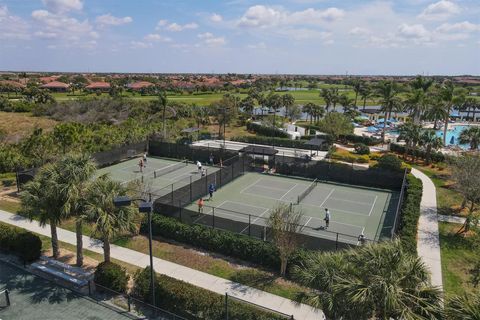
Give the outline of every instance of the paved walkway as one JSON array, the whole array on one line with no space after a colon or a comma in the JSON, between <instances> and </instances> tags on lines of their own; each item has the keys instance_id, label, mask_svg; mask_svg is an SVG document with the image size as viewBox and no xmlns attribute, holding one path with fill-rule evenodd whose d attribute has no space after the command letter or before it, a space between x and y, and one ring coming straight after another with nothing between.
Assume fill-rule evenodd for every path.
<instances>
[{"instance_id":1,"label":"paved walkway","mask_svg":"<svg viewBox=\"0 0 480 320\"><path fill-rule=\"evenodd\" d=\"M319 320L326 319L322 311L263 291L240 284L218 277L154 257L154 268L157 272L186 282L191 284L223 295L227 293L230 295L272 310L295 316L293 317L298 320ZM111 257L139 267L144 268L149 265L149 256L142 253L115 245L111 245ZM0 221L20 227L45 236L50 237L50 229L49 225L41 228L36 220L31 222L20 216L16 215L0 210ZM83 235L84 249L103 254L102 243L98 240ZM76 244L76 237L75 233L59 228L57 230L59 240L74 245Z\"/></svg>"},{"instance_id":2,"label":"paved walkway","mask_svg":"<svg viewBox=\"0 0 480 320\"><path fill-rule=\"evenodd\" d=\"M421 214L419 219L417 239L417 252L431 272L431 276L432 284L443 289L441 262L437 209L436 193L436 189L430 178L420 171L414 168L413 167L412 172L414 176L422 180L423 186L423 193L421 201Z\"/></svg>"}]
</instances>

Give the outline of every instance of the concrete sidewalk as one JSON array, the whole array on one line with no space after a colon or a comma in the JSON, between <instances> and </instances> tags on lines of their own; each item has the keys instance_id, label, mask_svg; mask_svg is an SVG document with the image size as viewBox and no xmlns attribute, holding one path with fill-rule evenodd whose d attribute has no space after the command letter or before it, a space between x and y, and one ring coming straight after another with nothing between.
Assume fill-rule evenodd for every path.
<instances>
[{"instance_id":1,"label":"concrete sidewalk","mask_svg":"<svg viewBox=\"0 0 480 320\"><path fill-rule=\"evenodd\" d=\"M294 316L294 319L303 320L318 320L325 319L323 312L312 307L253 288L221 278L154 257L154 268L157 273L163 274L186 282L191 284L223 295L227 293L230 295L269 309ZM149 256L139 252L111 244L111 257L139 267L144 268L149 265ZM23 228L42 235L50 237L50 226L40 227L37 221L29 221L23 217L0 210L0 221ZM103 254L102 242L83 235L84 249ZM76 245L76 237L75 233L63 229L57 228L58 240L71 244Z\"/></svg>"},{"instance_id":2,"label":"concrete sidewalk","mask_svg":"<svg viewBox=\"0 0 480 320\"><path fill-rule=\"evenodd\" d=\"M419 220L417 238L417 250L418 254L429 269L430 268L432 284L443 290L440 247L438 224L436 189L430 178L420 171L412 167L412 174L421 180L423 185L423 193L421 201L421 214Z\"/></svg>"},{"instance_id":3,"label":"concrete sidewalk","mask_svg":"<svg viewBox=\"0 0 480 320\"><path fill-rule=\"evenodd\" d=\"M456 216L442 215L438 215L438 221L445 222L460 224L464 224L466 219L465 217Z\"/></svg>"}]
</instances>

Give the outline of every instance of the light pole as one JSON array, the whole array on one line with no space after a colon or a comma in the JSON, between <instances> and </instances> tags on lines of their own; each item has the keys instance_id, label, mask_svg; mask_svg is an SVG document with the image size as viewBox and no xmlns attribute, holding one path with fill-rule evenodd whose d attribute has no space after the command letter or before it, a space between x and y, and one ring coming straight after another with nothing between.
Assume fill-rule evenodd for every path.
<instances>
[{"instance_id":1,"label":"light pole","mask_svg":"<svg viewBox=\"0 0 480 320\"><path fill-rule=\"evenodd\" d=\"M133 199L127 196L119 196L114 198L114 204L116 207L129 206L134 201L140 201L139 205L138 203L139 212L148 214L149 234L149 245L150 267L150 281L152 296L152 302L154 307L156 307L154 276L153 262L152 241L152 216L153 206L152 202L146 200L142 198L137 198Z\"/></svg>"}]
</instances>

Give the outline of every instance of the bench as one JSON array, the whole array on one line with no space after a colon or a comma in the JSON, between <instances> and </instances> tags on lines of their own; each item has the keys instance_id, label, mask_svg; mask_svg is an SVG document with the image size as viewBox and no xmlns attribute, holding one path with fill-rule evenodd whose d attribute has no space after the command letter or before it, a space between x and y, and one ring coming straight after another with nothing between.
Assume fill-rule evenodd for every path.
<instances>
[{"instance_id":1,"label":"bench","mask_svg":"<svg viewBox=\"0 0 480 320\"><path fill-rule=\"evenodd\" d=\"M88 280L92 280L93 278L93 271L86 271L83 269L79 267L75 267L57 260L44 256L41 256L40 259L41 260L45 262L50 266L54 268L62 270L63 272L68 274L76 278Z\"/></svg>"},{"instance_id":2,"label":"bench","mask_svg":"<svg viewBox=\"0 0 480 320\"><path fill-rule=\"evenodd\" d=\"M61 279L78 287L83 287L87 285L88 281L84 279L79 279L59 270L56 269L40 263L32 263L31 266L32 268L53 276L57 278Z\"/></svg>"}]
</instances>

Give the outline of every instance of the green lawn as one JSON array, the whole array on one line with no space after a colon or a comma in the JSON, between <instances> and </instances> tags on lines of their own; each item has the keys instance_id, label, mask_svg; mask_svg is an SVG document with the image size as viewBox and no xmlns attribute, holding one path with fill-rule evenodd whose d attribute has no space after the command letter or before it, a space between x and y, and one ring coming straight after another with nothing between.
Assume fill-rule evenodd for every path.
<instances>
[{"instance_id":1,"label":"green lawn","mask_svg":"<svg viewBox=\"0 0 480 320\"><path fill-rule=\"evenodd\" d=\"M472 248L472 244L469 238L455 234L460 227L460 225L443 222L439 222L439 226L440 238L443 284L446 295L469 293L473 293L480 294L480 288L474 288L471 282L470 271L474 265L475 259L478 259L478 253Z\"/></svg>"}]
</instances>

